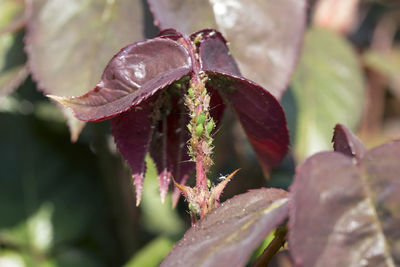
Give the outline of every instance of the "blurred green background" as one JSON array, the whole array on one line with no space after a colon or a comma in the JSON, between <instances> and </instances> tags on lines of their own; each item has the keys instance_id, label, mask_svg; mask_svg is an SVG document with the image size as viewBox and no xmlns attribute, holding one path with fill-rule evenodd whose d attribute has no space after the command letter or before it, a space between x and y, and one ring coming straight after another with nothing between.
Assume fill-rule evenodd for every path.
<instances>
[{"instance_id":1,"label":"blurred green background","mask_svg":"<svg viewBox=\"0 0 400 267\"><path fill-rule=\"evenodd\" d=\"M147 158L147 170L141 207L135 207L134 190L127 165L116 150L107 122L89 123L83 130L76 142L72 143L69 129L61 111L45 97L27 71L23 40L26 33L24 22L19 21L23 12L23 1L0 0L0 209L0 266L127 266L157 266L190 226L190 218L182 198L176 209L172 210L170 195L164 205L160 203L155 167L151 159ZM354 130L368 146L374 146L388 140L400 138L400 50L399 46L400 7L398 1L360 1L348 30L340 31L325 25L312 15L316 1L311 1L309 9L310 19L299 62L291 83L281 102L286 112L291 136L291 151L279 167L271 173L269 180L264 178L256 157L233 115L228 111L216 138L215 163L210 175L214 181L240 167L241 169L224 192L223 199L263 186L288 188L292 180L296 165L315 152L331 149L331 137L336 123L342 123ZM145 35L150 38L156 33L148 7L145 5L143 22ZM16 30L6 32L11 20Z\"/></svg>"}]
</instances>

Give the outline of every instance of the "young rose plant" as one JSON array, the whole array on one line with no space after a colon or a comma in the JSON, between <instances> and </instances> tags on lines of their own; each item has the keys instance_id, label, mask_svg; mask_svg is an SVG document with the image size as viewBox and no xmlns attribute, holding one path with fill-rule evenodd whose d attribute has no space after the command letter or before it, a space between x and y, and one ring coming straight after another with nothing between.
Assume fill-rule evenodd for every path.
<instances>
[{"instance_id":1,"label":"young rose plant","mask_svg":"<svg viewBox=\"0 0 400 267\"><path fill-rule=\"evenodd\" d=\"M285 117L280 104L266 89L242 77L236 64L229 51L225 40L219 32L209 29L204 30L185 36L173 29L168 29L161 32L156 38L128 45L112 58L106 67L101 79L94 89L81 96L73 97L49 96L73 111L77 118L84 121L99 121L111 118L111 130L119 150L131 166L136 193L137 206L140 202L145 169L145 155L149 152L158 167L161 199L165 198L171 179L175 180L176 187L172 201L176 205L181 190L189 204L192 218L202 217L218 204L222 190L234 173L218 185L214 187L207 178L207 172L212 164L213 136L216 127L221 119L226 103L233 109L254 149L265 172L279 163L286 153L289 141ZM196 167L196 186L192 188L185 186L188 176Z\"/></svg>"}]
</instances>

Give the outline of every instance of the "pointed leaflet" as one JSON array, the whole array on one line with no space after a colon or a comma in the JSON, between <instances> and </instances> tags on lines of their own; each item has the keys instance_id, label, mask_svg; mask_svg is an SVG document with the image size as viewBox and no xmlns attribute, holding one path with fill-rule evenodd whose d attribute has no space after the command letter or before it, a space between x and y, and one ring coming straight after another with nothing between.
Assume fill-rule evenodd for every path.
<instances>
[{"instance_id":1,"label":"pointed leaflet","mask_svg":"<svg viewBox=\"0 0 400 267\"><path fill-rule=\"evenodd\" d=\"M159 90L179 79L190 71L191 63L187 52L183 46L173 40L158 38L136 43L127 46L111 59L103 73L101 80L93 90L79 97L52 97L64 105L72 109L76 116L80 119L86 121L97 121L106 119L128 110L132 106L136 105L151 96Z\"/></svg>"},{"instance_id":2,"label":"pointed leaflet","mask_svg":"<svg viewBox=\"0 0 400 267\"><path fill-rule=\"evenodd\" d=\"M186 126L188 122L189 118L181 96L171 93L169 95L168 104L165 103L170 109L160 111L162 117L156 127L153 137L150 153L156 164L159 175L160 189L160 193L163 200L167 192L170 181L171 175L178 183L182 183L185 178L190 174L194 167L194 162L189 162L190 158L187 153L187 149L186 144L190 137L190 134ZM176 197L173 201L173 205L175 205L177 200Z\"/></svg>"},{"instance_id":3,"label":"pointed leaflet","mask_svg":"<svg viewBox=\"0 0 400 267\"><path fill-rule=\"evenodd\" d=\"M275 189L258 189L238 196L223 203L217 208L210 212L204 219L200 221L187 231L184 237L178 242L170 253L159 266L244 266L251 254L260 244L270 231L284 222L288 214L288 201L286 191Z\"/></svg>"},{"instance_id":4,"label":"pointed leaflet","mask_svg":"<svg viewBox=\"0 0 400 267\"><path fill-rule=\"evenodd\" d=\"M155 18L155 22L161 29L170 28L175 28L184 33L188 34L203 28L215 28L222 32L231 44L231 50L238 63L243 75L269 89L273 95L279 98L285 90L298 57L306 20L306 0L281 0L278 5L275 1L254 0L252 1L238 0L187 1L171 0L148 0Z\"/></svg>"},{"instance_id":5,"label":"pointed leaflet","mask_svg":"<svg viewBox=\"0 0 400 267\"><path fill-rule=\"evenodd\" d=\"M125 1L91 0L82 1L78 0L61 1L53 0L27 0L27 10L29 15L28 28L26 38L26 49L28 56L30 69L40 89L47 94L62 96L80 95L91 89L99 80L107 63L113 55L126 45L143 39L143 8L140 0ZM77 122L71 121L68 125L73 126ZM73 131L78 131L80 126Z\"/></svg>"},{"instance_id":6,"label":"pointed leaflet","mask_svg":"<svg viewBox=\"0 0 400 267\"><path fill-rule=\"evenodd\" d=\"M203 70L210 74L212 87L219 89L219 91L228 100L239 119L247 135L257 154L266 175L270 169L278 164L287 152L289 141L288 131L286 125L286 120L282 109L280 105L277 101L268 91L252 82L240 77L239 71L226 46L225 41L218 33L214 32L213 34L204 35L204 40L200 43L199 48L200 62Z\"/></svg>"},{"instance_id":7,"label":"pointed leaflet","mask_svg":"<svg viewBox=\"0 0 400 267\"><path fill-rule=\"evenodd\" d=\"M147 101L140 105L131 109L127 112L125 112L115 117L111 121L111 130L117 147L129 164L132 170L132 176L134 181L136 192L136 204L139 205L143 187L145 170L146 170L145 156L149 148L151 138L153 131L153 119L150 117L153 112L153 107L150 101Z\"/></svg>"},{"instance_id":8,"label":"pointed leaflet","mask_svg":"<svg viewBox=\"0 0 400 267\"><path fill-rule=\"evenodd\" d=\"M357 160L361 159L364 155L366 151L366 149L362 143L348 128L341 124L338 124L335 126L333 138L332 140L335 152L336 151L341 152L351 157L353 157L357 159Z\"/></svg>"},{"instance_id":9,"label":"pointed leaflet","mask_svg":"<svg viewBox=\"0 0 400 267\"><path fill-rule=\"evenodd\" d=\"M393 142L374 149L368 152L360 159L358 164L354 164L351 158L340 153L334 152L328 152L320 153L308 159L298 168L294 183L291 187L293 208L290 213L289 244L296 266L322 266L326 267L353 266L397 266L400 262L400 250L398 245L400 241L400 211L398 203L400 203L400 184L399 180L400 166L400 142Z\"/></svg>"}]
</instances>

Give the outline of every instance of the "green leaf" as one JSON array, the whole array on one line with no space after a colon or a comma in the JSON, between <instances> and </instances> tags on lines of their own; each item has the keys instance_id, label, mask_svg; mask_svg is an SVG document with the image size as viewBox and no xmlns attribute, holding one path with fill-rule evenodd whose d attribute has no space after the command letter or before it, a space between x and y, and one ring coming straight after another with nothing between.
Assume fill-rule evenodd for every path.
<instances>
[{"instance_id":1,"label":"green leaf","mask_svg":"<svg viewBox=\"0 0 400 267\"><path fill-rule=\"evenodd\" d=\"M38 83L39 88L47 94L62 96L80 95L94 88L99 81L107 62L123 47L129 44L143 39L143 13L142 0L123 0L119 1L99 0L74 0L63 2L52 0L35 0L27 7L31 15L28 26L27 49L30 65L35 79ZM72 139L76 139L83 125L76 123L72 116L67 115L68 124L71 129Z\"/></svg>"},{"instance_id":2,"label":"green leaf","mask_svg":"<svg viewBox=\"0 0 400 267\"><path fill-rule=\"evenodd\" d=\"M162 29L173 28L187 34L203 29L209 28L219 30L229 42L231 51L244 77L254 81L268 89L270 93L279 99L285 90L298 58L306 21L306 13L307 1L301 0L280 0L279 4L273 1L257 0L237 0L233 1L223 0L202 1L162 0L147 0L154 15L156 24Z\"/></svg>"},{"instance_id":3,"label":"green leaf","mask_svg":"<svg viewBox=\"0 0 400 267\"><path fill-rule=\"evenodd\" d=\"M294 147L296 158L301 161L307 156L319 151L328 150L331 146L331 140L332 130L336 123L342 123L352 130L356 128L360 120L363 108L364 90L364 85L361 67L356 55L348 41L333 32L321 29L312 28L307 31L300 61L292 79L292 87L298 110L298 114Z\"/></svg>"},{"instance_id":4,"label":"green leaf","mask_svg":"<svg viewBox=\"0 0 400 267\"><path fill-rule=\"evenodd\" d=\"M131 260L127 261L129 262L124 265L124 267L144 267L142 266L151 267L155 267L159 265L162 260L168 253L172 248L174 244L170 239L161 236L153 240L144 247L133 256Z\"/></svg>"},{"instance_id":5,"label":"green leaf","mask_svg":"<svg viewBox=\"0 0 400 267\"><path fill-rule=\"evenodd\" d=\"M0 35L7 33L11 33L16 31L24 22L25 21L24 16L24 1L8 0L3 0L1 1L0 2Z\"/></svg>"},{"instance_id":6,"label":"green leaf","mask_svg":"<svg viewBox=\"0 0 400 267\"><path fill-rule=\"evenodd\" d=\"M2 0L4 1L0 1L0 101L5 96L11 93L24 81L28 74L28 70L23 61L20 55L23 54L22 47L18 42L22 40L16 31L22 27L25 21L24 16L24 1Z\"/></svg>"},{"instance_id":7,"label":"green leaf","mask_svg":"<svg viewBox=\"0 0 400 267\"><path fill-rule=\"evenodd\" d=\"M143 227L154 234L161 234L174 237L182 234L184 230L184 226L183 222L177 214L177 210L172 208L172 203L171 194L168 194L164 203L161 203L159 195L159 186L157 176L157 171L153 161L148 155L146 158L146 167L147 167L143 189L141 206L142 218L141 216Z\"/></svg>"},{"instance_id":8,"label":"green leaf","mask_svg":"<svg viewBox=\"0 0 400 267\"><path fill-rule=\"evenodd\" d=\"M14 251L10 250L0 250L0 266L7 266L24 267L25 265L23 257L18 253Z\"/></svg>"},{"instance_id":9,"label":"green leaf","mask_svg":"<svg viewBox=\"0 0 400 267\"><path fill-rule=\"evenodd\" d=\"M363 58L366 65L371 68L388 77L391 84L390 88L399 100L400 98L400 47L397 47L389 51L384 51L369 50L363 54Z\"/></svg>"},{"instance_id":10,"label":"green leaf","mask_svg":"<svg viewBox=\"0 0 400 267\"><path fill-rule=\"evenodd\" d=\"M94 226L103 225L105 220L103 216L99 185L96 181L98 175L95 157L87 147L79 144L72 146L64 136L53 135L51 127L59 127L53 122L38 120L30 116L0 113L0 125L7 125L0 132L0 146L2 150L0 157L1 166L0 171L1 182L0 193L0 242L9 243L18 247L27 247L37 251L46 252L54 247L78 240L88 233Z\"/></svg>"}]
</instances>

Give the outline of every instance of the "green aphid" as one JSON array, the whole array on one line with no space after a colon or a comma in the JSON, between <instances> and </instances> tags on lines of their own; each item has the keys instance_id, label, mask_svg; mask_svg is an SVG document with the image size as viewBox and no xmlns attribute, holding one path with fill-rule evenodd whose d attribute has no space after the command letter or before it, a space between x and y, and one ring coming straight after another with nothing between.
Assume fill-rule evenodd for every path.
<instances>
[{"instance_id":1,"label":"green aphid","mask_svg":"<svg viewBox=\"0 0 400 267\"><path fill-rule=\"evenodd\" d=\"M215 123L212 118L207 124L206 127L206 132L207 136L209 136L214 128L215 127Z\"/></svg>"},{"instance_id":2,"label":"green aphid","mask_svg":"<svg viewBox=\"0 0 400 267\"><path fill-rule=\"evenodd\" d=\"M204 131L204 129L203 124L200 124L196 126L195 132L197 137L200 138L202 135Z\"/></svg>"},{"instance_id":3,"label":"green aphid","mask_svg":"<svg viewBox=\"0 0 400 267\"><path fill-rule=\"evenodd\" d=\"M194 97L194 92L192 88L189 88L188 93L189 96L192 100Z\"/></svg>"},{"instance_id":4,"label":"green aphid","mask_svg":"<svg viewBox=\"0 0 400 267\"><path fill-rule=\"evenodd\" d=\"M204 124L205 120L206 120L206 116L205 116L204 112L201 112L197 117L196 125L197 123L197 125Z\"/></svg>"},{"instance_id":5,"label":"green aphid","mask_svg":"<svg viewBox=\"0 0 400 267\"><path fill-rule=\"evenodd\" d=\"M188 124L187 127L190 133L191 131L192 133L192 125L190 124Z\"/></svg>"}]
</instances>

